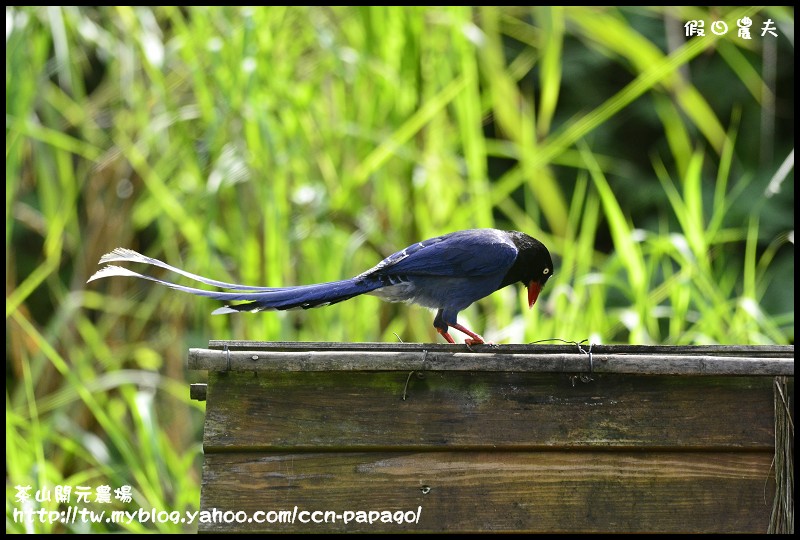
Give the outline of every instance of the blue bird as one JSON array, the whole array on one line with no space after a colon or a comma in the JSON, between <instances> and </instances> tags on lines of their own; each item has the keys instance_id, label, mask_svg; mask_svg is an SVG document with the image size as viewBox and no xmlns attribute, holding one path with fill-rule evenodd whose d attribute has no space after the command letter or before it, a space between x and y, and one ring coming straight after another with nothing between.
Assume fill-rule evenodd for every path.
<instances>
[{"instance_id":1,"label":"blue bird","mask_svg":"<svg viewBox=\"0 0 800 540\"><path fill-rule=\"evenodd\" d=\"M419 242L389 256L369 270L353 278L334 282L288 287L257 287L221 282L193 274L125 248L118 248L100 258L99 264L122 261L143 263L161 267L202 283L231 291L219 292L187 287L134 272L119 266L105 266L87 281L113 276L128 276L150 280L177 290L226 302L244 301L217 309L212 314L221 314L249 311L308 309L337 303L362 294L372 294L390 302L409 302L437 310L432 326L450 343L456 343L447 330L451 327L469 336L466 344L478 344L486 342L482 337L458 323L457 314L476 301L518 281L527 287L529 308L533 306L545 284L554 271L549 251L541 242L521 232L492 229L472 229L454 232Z\"/></svg>"}]
</instances>

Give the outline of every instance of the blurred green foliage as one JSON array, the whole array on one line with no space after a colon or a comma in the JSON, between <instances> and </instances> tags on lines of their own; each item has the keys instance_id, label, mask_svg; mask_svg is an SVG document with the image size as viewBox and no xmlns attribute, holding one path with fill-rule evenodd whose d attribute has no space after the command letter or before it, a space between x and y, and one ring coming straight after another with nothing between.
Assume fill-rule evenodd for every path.
<instances>
[{"instance_id":1,"label":"blurred green foliage","mask_svg":"<svg viewBox=\"0 0 800 540\"><path fill-rule=\"evenodd\" d=\"M85 285L101 255L118 246L132 248L198 274L241 283L278 286L336 280L359 273L407 244L454 230L493 226L524 231L542 240L556 257L556 270L534 311L526 311L520 291L505 289L464 312L462 322L496 342L523 342L551 338L609 343L794 343L793 9L780 7L438 7L338 7L198 8L124 7L6 7L7 531L195 530L182 524L20 524L14 520L16 486L132 485L135 507L185 511L198 508L202 405L188 400L185 352L212 339L348 341L433 341L432 317L419 307L390 305L368 296L319 310L210 318L216 303L121 277ZM686 38L684 23L704 19L707 35ZM751 40L736 36L736 20L752 19ZM725 20L731 30L722 37L709 31L712 20ZM778 37L760 34L767 20L773 23ZM33 506L56 510L60 504L50 500Z\"/></svg>"}]
</instances>

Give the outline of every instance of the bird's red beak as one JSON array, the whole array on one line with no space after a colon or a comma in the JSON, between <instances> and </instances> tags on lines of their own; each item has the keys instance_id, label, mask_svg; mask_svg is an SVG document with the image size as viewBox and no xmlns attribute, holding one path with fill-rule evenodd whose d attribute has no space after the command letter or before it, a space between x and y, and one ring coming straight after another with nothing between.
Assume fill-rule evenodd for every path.
<instances>
[{"instance_id":1,"label":"bird's red beak","mask_svg":"<svg viewBox=\"0 0 800 540\"><path fill-rule=\"evenodd\" d=\"M541 291L541 284L536 281L531 281L528 285L528 298L529 308L532 308L535 303L536 302Z\"/></svg>"}]
</instances>

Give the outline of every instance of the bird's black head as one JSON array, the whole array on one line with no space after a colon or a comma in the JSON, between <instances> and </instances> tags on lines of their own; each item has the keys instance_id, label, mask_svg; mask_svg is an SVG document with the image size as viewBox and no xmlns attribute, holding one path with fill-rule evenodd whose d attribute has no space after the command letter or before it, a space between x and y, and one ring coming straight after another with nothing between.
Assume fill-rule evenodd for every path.
<instances>
[{"instance_id":1,"label":"bird's black head","mask_svg":"<svg viewBox=\"0 0 800 540\"><path fill-rule=\"evenodd\" d=\"M516 259L501 283L502 287L518 282L522 283L527 287L529 307L533 306L537 299L539 294L547 281L553 273L553 263L548 249L539 241L522 232L508 231L507 233L518 250L518 254Z\"/></svg>"}]
</instances>

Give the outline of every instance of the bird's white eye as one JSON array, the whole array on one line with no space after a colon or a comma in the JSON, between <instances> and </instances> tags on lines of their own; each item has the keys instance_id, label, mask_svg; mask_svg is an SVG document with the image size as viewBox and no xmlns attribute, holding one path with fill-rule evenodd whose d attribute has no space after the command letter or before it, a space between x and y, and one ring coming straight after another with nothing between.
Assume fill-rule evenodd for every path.
<instances>
[{"instance_id":1,"label":"bird's white eye","mask_svg":"<svg viewBox=\"0 0 800 540\"><path fill-rule=\"evenodd\" d=\"M545 275L548 275L550 273L550 269L549 268L545 268L543 271L544 276Z\"/></svg>"}]
</instances>

